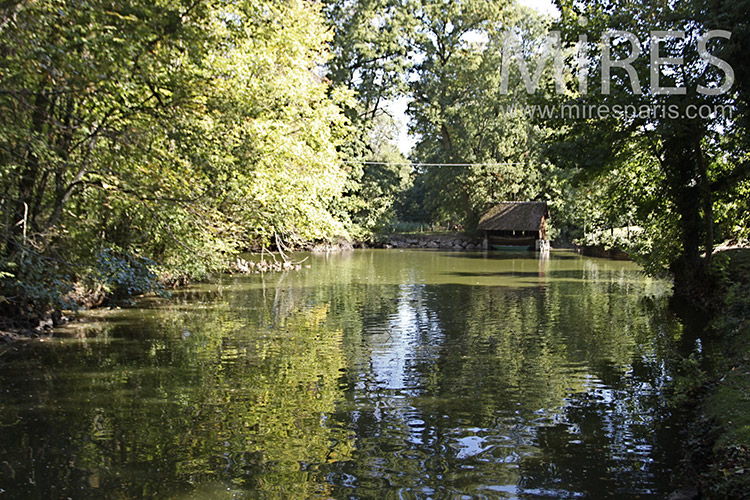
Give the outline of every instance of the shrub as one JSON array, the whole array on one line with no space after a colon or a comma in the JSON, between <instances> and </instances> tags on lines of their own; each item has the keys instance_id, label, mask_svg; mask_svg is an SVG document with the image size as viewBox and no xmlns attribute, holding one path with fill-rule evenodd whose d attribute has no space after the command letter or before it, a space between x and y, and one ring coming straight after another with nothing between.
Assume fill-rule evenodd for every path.
<instances>
[{"instance_id":1,"label":"shrub","mask_svg":"<svg viewBox=\"0 0 750 500\"><path fill-rule=\"evenodd\" d=\"M91 278L95 284L101 286L105 293L114 301L130 300L134 296L150 292L154 292L163 295L167 294L160 283L158 278L156 262L148 258L137 256L113 249L104 249L97 255L96 269Z\"/></svg>"},{"instance_id":2,"label":"shrub","mask_svg":"<svg viewBox=\"0 0 750 500\"><path fill-rule=\"evenodd\" d=\"M12 318L23 323L31 323L47 316L52 310L69 308L74 306L66 296L72 287L70 277L62 272L60 263L30 251L23 251L0 264L0 314L8 318Z\"/></svg>"}]
</instances>

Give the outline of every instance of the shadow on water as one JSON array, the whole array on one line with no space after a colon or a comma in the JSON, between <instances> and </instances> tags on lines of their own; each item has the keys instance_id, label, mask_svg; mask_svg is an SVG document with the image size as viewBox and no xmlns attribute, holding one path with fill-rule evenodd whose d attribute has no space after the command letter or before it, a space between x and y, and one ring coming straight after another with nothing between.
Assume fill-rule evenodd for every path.
<instances>
[{"instance_id":1,"label":"shadow on water","mask_svg":"<svg viewBox=\"0 0 750 500\"><path fill-rule=\"evenodd\" d=\"M504 271L502 272L455 272L443 273L446 275L451 276L474 277L537 277L540 275L539 271L534 272L530 271Z\"/></svg>"},{"instance_id":2,"label":"shadow on water","mask_svg":"<svg viewBox=\"0 0 750 500\"><path fill-rule=\"evenodd\" d=\"M456 272L447 272L443 274L447 275L469 277L516 277L516 278L545 276L554 279L572 279L583 280L587 279L586 272L582 270L561 271L547 270L542 269L541 271L510 271L490 272L486 271L482 272L470 272L466 271ZM597 270L598 279L609 279L623 276L622 270ZM639 275L635 275L631 272L628 277L631 279L639 279Z\"/></svg>"},{"instance_id":3,"label":"shadow on water","mask_svg":"<svg viewBox=\"0 0 750 500\"><path fill-rule=\"evenodd\" d=\"M476 269L476 273L500 273L495 284L448 283L431 278L460 263L442 256L365 251L337 259L315 261L313 269L289 276L232 278L138 308L111 312L86 326L84 338L52 341L11 351L1 358L0 489L7 499L48 498L206 498L565 498L664 498L669 489L673 435L661 425L660 389L669 373L668 354L682 329L666 306L667 299L635 274L625 283L612 273L589 273L584 283L550 277L546 287L528 287L509 269ZM599 264L583 259L580 264L595 270Z\"/></svg>"},{"instance_id":4,"label":"shadow on water","mask_svg":"<svg viewBox=\"0 0 750 500\"><path fill-rule=\"evenodd\" d=\"M582 257L570 250L554 250L548 253L540 253L535 251L523 250L509 249L507 250L481 250L447 251L438 251L442 254L447 257L474 259L491 260L524 259L534 260L545 259L552 257L556 260L578 260Z\"/></svg>"}]
</instances>

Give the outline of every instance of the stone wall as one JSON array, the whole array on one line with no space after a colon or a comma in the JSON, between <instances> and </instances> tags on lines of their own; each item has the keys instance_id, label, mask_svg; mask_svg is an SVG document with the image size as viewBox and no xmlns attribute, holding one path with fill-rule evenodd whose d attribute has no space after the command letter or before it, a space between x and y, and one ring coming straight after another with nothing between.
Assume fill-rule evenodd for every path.
<instances>
[{"instance_id":1,"label":"stone wall","mask_svg":"<svg viewBox=\"0 0 750 500\"><path fill-rule=\"evenodd\" d=\"M377 246L384 248L413 248L459 250L482 250L482 241L480 238L472 237L459 233L451 234L396 234L384 235L384 241Z\"/></svg>"}]
</instances>

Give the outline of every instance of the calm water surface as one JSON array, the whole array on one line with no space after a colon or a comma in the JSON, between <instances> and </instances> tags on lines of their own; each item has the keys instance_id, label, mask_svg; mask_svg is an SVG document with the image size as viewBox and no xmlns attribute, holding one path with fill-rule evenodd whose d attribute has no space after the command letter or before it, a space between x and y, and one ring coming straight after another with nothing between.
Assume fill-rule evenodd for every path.
<instances>
[{"instance_id":1,"label":"calm water surface","mask_svg":"<svg viewBox=\"0 0 750 500\"><path fill-rule=\"evenodd\" d=\"M668 376L667 355L682 334L682 327L666 308L667 283L645 278L635 265L554 252L545 260L533 254L369 250L325 256L310 256L301 272L230 278L176 292L171 299L146 299L137 308L88 312L87 323L65 327L54 340L14 348L0 355L0 499L133 499L376 498L380 499L569 498L666 498L675 457L675 436L665 421L660 391Z\"/></svg>"}]
</instances>

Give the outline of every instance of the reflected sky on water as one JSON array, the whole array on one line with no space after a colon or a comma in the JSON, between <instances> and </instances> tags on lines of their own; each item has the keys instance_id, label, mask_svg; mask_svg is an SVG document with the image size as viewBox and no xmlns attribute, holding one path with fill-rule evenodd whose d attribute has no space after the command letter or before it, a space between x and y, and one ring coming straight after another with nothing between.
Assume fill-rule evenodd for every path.
<instances>
[{"instance_id":1,"label":"reflected sky on water","mask_svg":"<svg viewBox=\"0 0 750 500\"><path fill-rule=\"evenodd\" d=\"M669 283L645 277L636 265L557 252L544 259L533 253L367 250L307 257L301 272L223 278L177 291L171 299L145 298L134 308L92 311L84 315L87 321L62 328L57 339L14 347L0 358L0 498L152 499L301 498L665 498L677 450L659 392L669 376L668 354L683 334L681 325L666 307Z\"/></svg>"}]
</instances>

